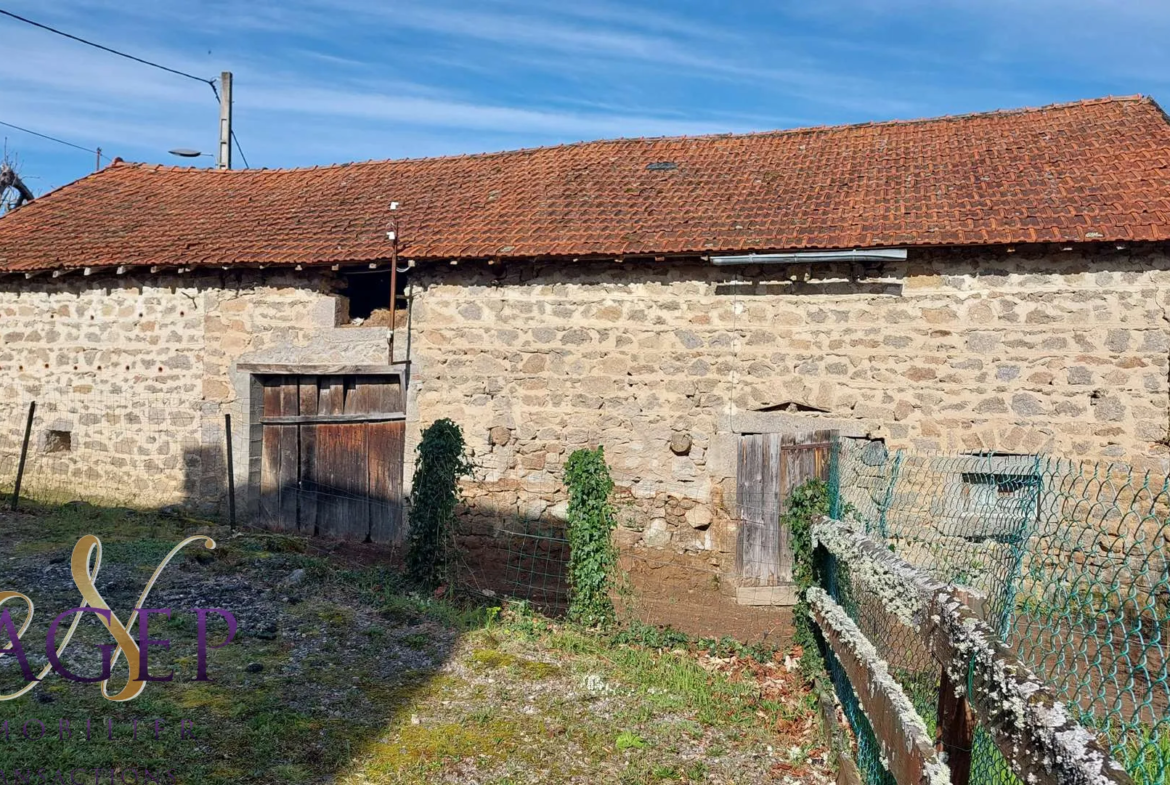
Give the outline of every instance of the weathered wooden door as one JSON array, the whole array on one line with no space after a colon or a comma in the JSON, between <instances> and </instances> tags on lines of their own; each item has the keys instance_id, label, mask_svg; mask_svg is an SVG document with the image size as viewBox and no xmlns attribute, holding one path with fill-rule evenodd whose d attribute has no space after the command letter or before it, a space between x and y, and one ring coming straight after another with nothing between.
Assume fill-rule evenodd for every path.
<instances>
[{"instance_id":1,"label":"weathered wooden door","mask_svg":"<svg viewBox=\"0 0 1170 785\"><path fill-rule=\"evenodd\" d=\"M262 378L261 455L259 486L259 511L261 523L271 528L357 541L390 542L399 539L402 526L402 483L405 417L401 376L338 376L275 376Z\"/></svg>"},{"instance_id":2,"label":"weathered wooden door","mask_svg":"<svg viewBox=\"0 0 1170 785\"><path fill-rule=\"evenodd\" d=\"M740 525L737 558L738 574L745 585L766 586L786 585L792 582L793 555L788 530L779 523L789 495L794 488L813 478L828 480L831 445L831 431L816 431L803 436L784 434L741 434L738 449L737 502Z\"/></svg>"}]
</instances>

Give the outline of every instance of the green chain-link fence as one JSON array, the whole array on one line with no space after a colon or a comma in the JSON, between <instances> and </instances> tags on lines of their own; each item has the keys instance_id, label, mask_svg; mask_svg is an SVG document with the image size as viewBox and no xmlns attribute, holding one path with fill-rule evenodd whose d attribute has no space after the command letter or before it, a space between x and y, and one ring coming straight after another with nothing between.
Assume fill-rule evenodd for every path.
<instances>
[{"instance_id":1,"label":"green chain-link fence","mask_svg":"<svg viewBox=\"0 0 1170 785\"><path fill-rule=\"evenodd\" d=\"M937 579L974 589L982 598L982 614L1029 668L1044 678L1084 725L1094 729L1138 783L1170 783L1170 679L1167 662L1170 637L1170 479L1111 465L1073 462L1040 456L1001 455L929 456L887 451L881 443L842 439L833 462L834 513L859 520L871 536L881 536L900 557L927 570ZM868 594L854 589L846 568L831 561L826 567L827 590L845 607L883 657L932 730L937 711L939 668L915 635ZM871 732L850 691L835 675L846 713L859 739L859 762L868 783L890 782L873 745ZM993 784L1018 782L982 728L974 738L972 782Z\"/></svg>"}]
</instances>

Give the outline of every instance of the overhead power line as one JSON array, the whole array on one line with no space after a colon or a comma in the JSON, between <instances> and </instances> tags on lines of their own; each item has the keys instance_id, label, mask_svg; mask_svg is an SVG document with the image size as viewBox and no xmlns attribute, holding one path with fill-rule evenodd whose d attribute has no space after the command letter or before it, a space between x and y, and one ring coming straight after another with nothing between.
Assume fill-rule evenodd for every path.
<instances>
[{"instance_id":1,"label":"overhead power line","mask_svg":"<svg viewBox=\"0 0 1170 785\"><path fill-rule=\"evenodd\" d=\"M0 14L75 41L118 56L180 76L208 84L214 89L214 81L162 65L88 40L2 9L0 9Z\"/></svg>"},{"instance_id":2,"label":"overhead power line","mask_svg":"<svg viewBox=\"0 0 1170 785\"><path fill-rule=\"evenodd\" d=\"M98 150L92 149L76 144L45 134L22 127L8 122L0 121L0 125L63 145L93 154L109 160L109 157L105 155Z\"/></svg>"},{"instance_id":3,"label":"overhead power line","mask_svg":"<svg viewBox=\"0 0 1170 785\"><path fill-rule=\"evenodd\" d=\"M0 14L16 20L114 55L173 74L209 85L217 101L219 101L219 93L216 87L216 80L198 76L123 52L69 33L0 8ZM233 128L231 132L232 140L246 168L250 168Z\"/></svg>"}]
</instances>

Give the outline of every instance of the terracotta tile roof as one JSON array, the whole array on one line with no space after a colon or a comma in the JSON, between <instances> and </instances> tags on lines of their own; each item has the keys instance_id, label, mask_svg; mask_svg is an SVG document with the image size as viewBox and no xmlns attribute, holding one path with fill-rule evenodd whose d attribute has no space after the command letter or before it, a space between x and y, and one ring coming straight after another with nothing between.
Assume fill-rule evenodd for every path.
<instances>
[{"instance_id":1,"label":"terracotta tile roof","mask_svg":"<svg viewBox=\"0 0 1170 785\"><path fill-rule=\"evenodd\" d=\"M357 262L387 258L388 203L398 201L403 257L420 259L664 255L694 252L1103 241L1170 240L1170 125L1159 106L1149 98L1130 97L948 118L741 135L604 141L494 154L362 163L312 169L215 171L119 163L50 193L0 220L0 267L17 270L122 264L184 265L255 263L279 264Z\"/></svg>"}]
</instances>

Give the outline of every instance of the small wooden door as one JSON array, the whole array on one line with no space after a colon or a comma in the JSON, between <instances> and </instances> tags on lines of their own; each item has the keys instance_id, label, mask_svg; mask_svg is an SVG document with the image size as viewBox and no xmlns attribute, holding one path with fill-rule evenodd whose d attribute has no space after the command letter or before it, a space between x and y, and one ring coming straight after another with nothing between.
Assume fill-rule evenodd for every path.
<instances>
[{"instance_id":1,"label":"small wooden door","mask_svg":"<svg viewBox=\"0 0 1170 785\"><path fill-rule=\"evenodd\" d=\"M391 542L400 538L402 525L402 483L405 418L401 376L274 376L262 378L262 409L259 420L262 429L259 489L259 511L261 523L270 528L356 541Z\"/></svg>"},{"instance_id":2,"label":"small wooden door","mask_svg":"<svg viewBox=\"0 0 1170 785\"><path fill-rule=\"evenodd\" d=\"M737 503L740 526L737 554L738 572L745 585L768 586L786 585L792 582L793 555L788 530L779 523L792 490L812 478L828 479L831 445L831 431L817 431L803 436L787 434L745 434L740 437L738 450Z\"/></svg>"}]
</instances>

